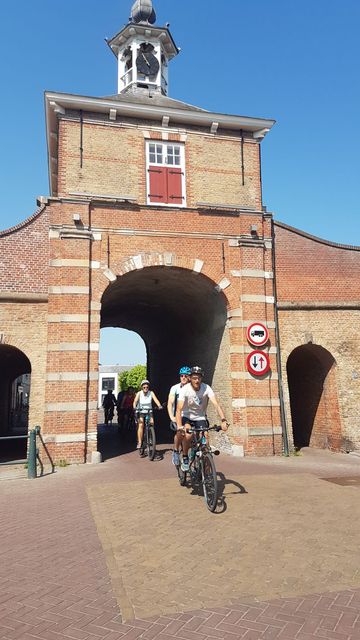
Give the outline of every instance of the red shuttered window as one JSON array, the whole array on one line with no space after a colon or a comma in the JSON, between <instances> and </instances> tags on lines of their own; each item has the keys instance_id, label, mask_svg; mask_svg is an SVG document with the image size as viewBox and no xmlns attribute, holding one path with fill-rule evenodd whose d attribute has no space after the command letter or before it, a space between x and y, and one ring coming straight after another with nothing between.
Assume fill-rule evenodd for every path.
<instances>
[{"instance_id":1,"label":"red shuttered window","mask_svg":"<svg viewBox=\"0 0 360 640\"><path fill-rule=\"evenodd\" d=\"M148 203L153 204L160 204L178 206L185 206L186 202L185 195L184 146L176 144L157 142L148 142L147 147L147 168L148 178L147 182L148 192Z\"/></svg>"},{"instance_id":2,"label":"red shuttered window","mask_svg":"<svg viewBox=\"0 0 360 640\"><path fill-rule=\"evenodd\" d=\"M148 196L150 203L167 203L167 175L166 173L167 169L163 167L155 166L150 165L148 169L149 177L149 187L150 185Z\"/></svg>"}]
</instances>

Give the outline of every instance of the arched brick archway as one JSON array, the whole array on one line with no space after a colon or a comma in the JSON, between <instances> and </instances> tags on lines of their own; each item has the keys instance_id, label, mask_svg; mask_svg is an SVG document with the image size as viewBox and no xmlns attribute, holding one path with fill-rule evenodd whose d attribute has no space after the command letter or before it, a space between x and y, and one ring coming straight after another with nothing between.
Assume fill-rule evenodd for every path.
<instances>
[{"instance_id":1,"label":"arched brick archway","mask_svg":"<svg viewBox=\"0 0 360 640\"><path fill-rule=\"evenodd\" d=\"M102 298L101 327L119 327L136 331L143 339L147 347L148 365L148 374L159 397L162 401L166 400L170 385L176 382L179 366L188 363L200 364L206 371L206 381L211 384L216 377L219 389L219 379L226 376L229 369L229 353L226 330L227 308L225 295L210 278L187 269L177 267L152 266L134 270L116 278L105 291Z\"/></svg>"},{"instance_id":2,"label":"arched brick archway","mask_svg":"<svg viewBox=\"0 0 360 640\"><path fill-rule=\"evenodd\" d=\"M26 433L28 429L28 397L25 401L25 396L24 381L19 380L19 385L15 382L22 376L26 374L31 374L31 365L27 356L19 349L13 346L6 344L0 344L0 436ZM1 460L8 459L24 458L26 450L26 440L19 441L3 441L1 449Z\"/></svg>"},{"instance_id":3,"label":"arched brick archway","mask_svg":"<svg viewBox=\"0 0 360 640\"><path fill-rule=\"evenodd\" d=\"M299 449L308 446L331 449L336 451L340 450L342 441L336 377L336 363L331 353L319 345L308 344L295 348L290 355L287 362L287 373L289 389L294 443L295 447Z\"/></svg>"}]
</instances>

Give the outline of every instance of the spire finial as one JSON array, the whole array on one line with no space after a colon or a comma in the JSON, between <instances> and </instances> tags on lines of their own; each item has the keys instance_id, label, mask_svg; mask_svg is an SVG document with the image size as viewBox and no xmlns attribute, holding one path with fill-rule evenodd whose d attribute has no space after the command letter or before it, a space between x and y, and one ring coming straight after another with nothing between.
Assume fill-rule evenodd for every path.
<instances>
[{"instance_id":1,"label":"spire finial","mask_svg":"<svg viewBox=\"0 0 360 640\"><path fill-rule=\"evenodd\" d=\"M147 23L154 24L156 20L156 14L153 7L152 0L135 0L131 10L131 16L132 22L136 23L140 23L144 22Z\"/></svg>"}]
</instances>

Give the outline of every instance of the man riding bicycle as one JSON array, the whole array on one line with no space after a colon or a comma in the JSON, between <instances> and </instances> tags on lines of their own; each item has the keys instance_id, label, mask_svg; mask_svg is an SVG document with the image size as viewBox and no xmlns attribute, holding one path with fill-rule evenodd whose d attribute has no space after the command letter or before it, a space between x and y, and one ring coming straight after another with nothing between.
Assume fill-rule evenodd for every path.
<instances>
[{"instance_id":1,"label":"man riding bicycle","mask_svg":"<svg viewBox=\"0 0 360 640\"><path fill-rule=\"evenodd\" d=\"M221 421L221 427L223 431L227 431L228 425L225 415L222 408L217 400L214 392L210 386L202 382L204 373L200 367L196 366L191 368L190 375L190 384L184 386L180 391L176 412L176 417L177 429L184 434L182 442L183 450L183 459L181 464L181 468L184 472L189 470L189 462L188 453L191 446L192 436L187 430L193 427L203 427L206 432L209 425L206 414L207 407L209 400L216 409Z\"/></svg>"},{"instance_id":2,"label":"man riding bicycle","mask_svg":"<svg viewBox=\"0 0 360 640\"><path fill-rule=\"evenodd\" d=\"M179 370L180 382L172 386L169 392L167 408L171 423L170 424L170 428L175 432L174 437L174 448L172 456L172 463L177 466L179 463L179 453L184 434L183 430L178 430L176 422L176 410L180 392L183 387L189 383L189 377L191 372L190 367L184 366Z\"/></svg>"}]
</instances>

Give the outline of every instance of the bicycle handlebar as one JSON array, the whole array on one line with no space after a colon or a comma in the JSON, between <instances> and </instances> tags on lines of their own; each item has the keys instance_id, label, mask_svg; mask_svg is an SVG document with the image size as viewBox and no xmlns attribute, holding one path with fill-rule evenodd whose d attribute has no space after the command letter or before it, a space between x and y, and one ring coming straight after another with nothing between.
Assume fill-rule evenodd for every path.
<instances>
[{"instance_id":1,"label":"bicycle handlebar","mask_svg":"<svg viewBox=\"0 0 360 640\"><path fill-rule=\"evenodd\" d=\"M137 408L133 410L135 413L144 415L148 415L152 413L153 413L153 408L150 409L146 408L140 409L142 408ZM155 409L159 411L161 410L165 407L161 406L159 407L155 407Z\"/></svg>"},{"instance_id":2,"label":"bicycle handlebar","mask_svg":"<svg viewBox=\"0 0 360 640\"><path fill-rule=\"evenodd\" d=\"M210 431L213 430L218 432L222 430L221 426L217 425L213 425L215 426L209 427L204 429L204 427L191 427L190 429L186 429L186 432L190 434L193 433L198 433L206 431Z\"/></svg>"}]
</instances>

